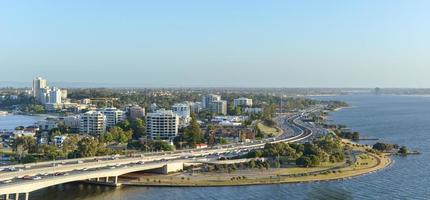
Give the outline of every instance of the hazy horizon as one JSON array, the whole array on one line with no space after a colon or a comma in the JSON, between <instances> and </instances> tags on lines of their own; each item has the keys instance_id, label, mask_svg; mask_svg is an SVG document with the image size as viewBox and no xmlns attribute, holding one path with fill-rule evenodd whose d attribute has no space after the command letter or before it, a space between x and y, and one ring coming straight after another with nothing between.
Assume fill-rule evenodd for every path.
<instances>
[{"instance_id":1,"label":"hazy horizon","mask_svg":"<svg viewBox=\"0 0 430 200\"><path fill-rule=\"evenodd\" d=\"M72 2L54 1L32 2L7 1L0 2L0 82L30 83L35 76L42 76L50 82L104 84L143 87L237 87L314 88L430 88L430 58L427 54L430 50L430 22L429 1L420 0L406 1L397 0L365 1L219 1L213 2L185 0L180 2L163 0L159 1L86 1L81 0Z\"/></svg>"}]
</instances>

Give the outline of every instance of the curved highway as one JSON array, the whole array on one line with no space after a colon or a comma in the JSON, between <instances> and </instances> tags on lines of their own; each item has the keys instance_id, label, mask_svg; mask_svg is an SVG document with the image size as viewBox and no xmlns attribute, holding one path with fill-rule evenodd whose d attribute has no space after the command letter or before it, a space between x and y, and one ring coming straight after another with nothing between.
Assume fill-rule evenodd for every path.
<instances>
[{"instance_id":1,"label":"curved highway","mask_svg":"<svg viewBox=\"0 0 430 200\"><path fill-rule=\"evenodd\" d=\"M148 167L152 166L160 167L158 163L162 162L166 163L173 162L178 162L178 158L183 162L192 162L203 157L213 159L217 159L220 155L242 153L255 149L264 148L265 143L293 142L297 142L305 140L312 136L312 130L301 123L300 120L303 116L303 112L291 116L282 120L296 131L296 135L289 138L285 131L280 136L259 141L254 141L247 143L239 143L217 146L210 148L177 151L171 152L153 153L149 153L138 155L132 157L120 156L110 156L54 161L23 165L2 166L3 171L0 172L0 194L6 194L12 190L9 189L16 188L12 191L25 193L37 190L25 188L25 185L32 184L45 183L49 180L57 180L36 188L41 188L62 183L81 180L97 177L105 176L107 170L116 168L127 168L127 170L120 170L115 176L121 175L122 171L129 173L134 170L141 171L142 167L134 167L138 162Z\"/></svg>"}]
</instances>

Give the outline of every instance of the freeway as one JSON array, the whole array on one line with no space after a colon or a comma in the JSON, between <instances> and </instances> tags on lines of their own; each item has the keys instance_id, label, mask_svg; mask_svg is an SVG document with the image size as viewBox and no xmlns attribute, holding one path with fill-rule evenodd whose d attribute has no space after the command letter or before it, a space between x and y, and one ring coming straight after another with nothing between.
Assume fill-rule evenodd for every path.
<instances>
[{"instance_id":1,"label":"freeway","mask_svg":"<svg viewBox=\"0 0 430 200\"><path fill-rule=\"evenodd\" d=\"M160 167L160 163L164 163L177 162L179 158L183 163L196 161L196 159L208 158L216 160L220 156L242 152L247 152L253 149L263 148L266 143L274 143L285 142L289 143L303 141L311 137L313 133L313 129L301 121L305 113L311 113L319 110L315 108L288 116L283 116L278 119L278 126L285 130L282 135L272 138L265 139L260 141L253 141L246 143L239 143L224 145L201 149L185 150L170 152L149 153L130 156L109 156L44 162L25 165L20 165L2 166L3 170L0 174L0 194L5 194L5 191L9 191L13 187L22 187L24 192L29 192L34 191L24 187L27 184L51 183L48 186L72 181L83 180L105 176L109 171L112 176L116 176L126 173ZM294 137L287 133L287 127L295 132ZM128 169L126 170L119 170L115 168ZM114 173L116 169L118 172Z\"/></svg>"}]
</instances>

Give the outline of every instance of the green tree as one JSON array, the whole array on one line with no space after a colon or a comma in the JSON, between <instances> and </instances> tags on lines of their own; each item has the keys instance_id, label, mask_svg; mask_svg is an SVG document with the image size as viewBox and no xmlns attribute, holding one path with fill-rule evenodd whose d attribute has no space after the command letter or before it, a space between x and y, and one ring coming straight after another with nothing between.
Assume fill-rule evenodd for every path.
<instances>
[{"instance_id":1,"label":"green tree","mask_svg":"<svg viewBox=\"0 0 430 200\"><path fill-rule=\"evenodd\" d=\"M37 161L36 157L35 157L32 155L27 155L23 158L22 158L21 162L24 163L33 163Z\"/></svg>"},{"instance_id":2,"label":"green tree","mask_svg":"<svg viewBox=\"0 0 430 200\"><path fill-rule=\"evenodd\" d=\"M398 152L399 154L403 154L404 155L408 154L409 151L406 146L402 146L402 148L401 146Z\"/></svg>"},{"instance_id":3,"label":"green tree","mask_svg":"<svg viewBox=\"0 0 430 200\"><path fill-rule=\"evenodd\" d=\"M302 156L296 160L296 165L304 167L309 167L313 164L312 163L311 159L307 156Z\"/></svg>"},{"instance_id":4,"label":"green tree","mask_svg":"<svg viewBox=\"0 0 430 200\"><path fill-rule=\"evenodd\" d=\"M97 140L93 138L87 137L84 138L78 142L78 147L77 152L80 157L90 157L95 156L98 150L99 144Z\"/></svg>"},{"instance_id":5,"label":"green tree","mask_svg":"<svg viewBox=\"0 0 430 200\"><path fill-rule=\"evenodd\" d=\"M113 126L106 134L104 134L103 138L106 142L110 142L115 141L119 143L126 143L130 140L132 139L133 131L130 129L126 131L124 131L121 127L117 126Z\"/></svg>"},{"instance_id":6,"label":"green tree","mask_svg":"<svg viewBox=\"0 0 430 200\"><path fill-rule=\"evenodd\" d=\"M25 154L29 153L33 153L37 151L36 141L34 137L28 136L23 136L21 137L17 137L14 141L13 145L13 149L20 157Z\"/></svg>"},{"instance_id":7,"label":"green tree","mask_svg":"<svg viewBox=\"0 0 430 200\"><path fill-rule=\"evenodd\" d=\"M248 163L250 168L255 168L256 167L256 163L255 160L250 160L252 161L248 161L250 162Z\"/></svg>"},{"instance_id":8,"label":"green tree","mask_svg":"<svg viewBox=\"0 0 430 200\"><path fill-rule=\"evenodd\" d=\"M202 132L198 123L196 117L194 113L192 113L191 116L191 121L189 126L185 128L184 135L185 135L185 139L187 142L191 147L196 147L196 144L203 142L203 137Z\"/></svg>"},{"instance_id":9,"label":"green tree","mask_svg":"<svg viewBox=\"0 0 430 200\"><path fill-rule=\"evenodd\" d=\"M78 148L78 143L80 139L79 135L70 135L68 136L67 136L62 145L62 150L65 155L68 155L73 152Z\"/></svg>"},{"instance_id":10,"label":"green tree","mask_svg":"<svg viewBox=\"0 0 430 200\"><path fill-rule=\"evenodd\" d=\"M140 139L138 138L146 136L146 127L145 120L139 118L130 122L132 123L130 124L131 128L133 131L133 138L136 139Z\"/></svg>"},{"instance_id":11,"label":"green tree","mask_svg":"<svg viewBox=\"0 0 430 200\"><path fill-rule=\"evenodd\" d=\"M164 141L154 141L154 142L153 146L154 150L159 151L172 151L173 149L172 145L171 145L168 143Z\"/></svg>"},{"instance_id":12,"label":"green tree","mask_svg":"<svg viewBox=\"0 0 430 200\"><path fill-rule=\"evenodd\" d=\"M63 157L64 155L61 150L56 147L57 146L51 145L44 144L43 146L42 144L40 148L45 158L46 159L51 160L56 159L60 157Z\"/></svg>"},{"instance_id":13,"label":"green tree","mask_svg":"<svg viewBox=\"0 0 430 200\"><path fill-rule=\"evenodd\" d=\"M389 151L393 150L394 146L395 145L383 143L378 142L373 145L373 149L375 149L381 151Z\"/></svg>"}]
</instances>

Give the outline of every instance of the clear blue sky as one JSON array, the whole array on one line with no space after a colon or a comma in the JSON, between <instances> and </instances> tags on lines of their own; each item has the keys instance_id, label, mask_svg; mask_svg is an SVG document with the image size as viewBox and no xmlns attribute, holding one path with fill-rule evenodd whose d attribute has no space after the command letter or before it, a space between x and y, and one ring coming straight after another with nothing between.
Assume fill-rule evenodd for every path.
<instances>
[{"instance_id":1,"label":"clear blue sky","mask_svg":"<svg viewBox=\"0 0 430 200\"><path fill-rule=\"evenodd\" d=\"M123 84L142 86L190 86L333 87L430 87L430 0L363 0L277 1L227 0L205 1L174 0L132 1L84 0L54 1L0 1L0 81L29 81L35 76L43 76L51 81Z\"/></svg>"}]
</instances>

